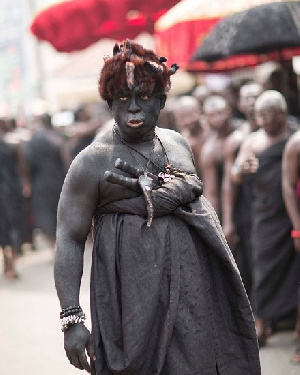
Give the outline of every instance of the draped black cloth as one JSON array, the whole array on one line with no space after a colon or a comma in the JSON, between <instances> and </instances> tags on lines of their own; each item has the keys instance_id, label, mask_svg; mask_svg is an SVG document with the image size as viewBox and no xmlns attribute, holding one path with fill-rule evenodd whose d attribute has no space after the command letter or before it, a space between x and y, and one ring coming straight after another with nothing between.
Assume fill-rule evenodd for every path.
<instances>
[{"instance_id":1,"label":"draped black cloth","mask_svg":"<svg viewBox=\"0 0 300 375\"><path fill-rule=\"evenodd\" d=\"M96 216L96 222L91 281L91 305L92 327L96 359L92 374L99 375L117 374L128 375L190 375L194 374L217 375L255 375L260 374L258 348L252 313L240 276L214 210L205 198L200 196L202 186L197 178L190 176L186 179L177 178L154 191L152 198L155 215L151 227L146 227L147 213L143 196L116 201L100 208Z\"/></svg>"},{"instance_id":2,"label":"draped black cloth","mask_svg":"<svg viewBox=\"0 0 300 375\"><path fill-rule=\"evenodd\" d=\"M32 184L32 207L34 223L34 228L41 228L48 236L55 236L56 230L56 220L58 203L66 172L62 156L62 140L57 136L51 136L42 129L36 131L31 139L23 144L23 154L30 171Z\"/></svg>"},{"instance_id":3,"label":"draped black cloth","mask_svg":"<svg viewBox=\"0 0 300 375\"><path fill-rule=\"evenodd\" d=\"M19 249L23 241L23 225L22 225L24 217L24 203L22 193L22 189L20 172L18 167L17 152L13 146L0 139L0 246L11 246L16 249Z\"/></svg>"},{"instance_id":4,"label":"draped black cloth","mask_svg":"<svg viewBox=\"0 0 300 375\"><path fill-rule=\"evenodd\" d=\"M259 169L253 177L253 222L252 229L253 251L253 308L258 317L263 318L279 318L292 311L297 306L297 291L299 286L300 276L300 255L295 252L292 239L290 236L292 227L284 204L281 183L282 174L281 170L282 160L282 155L287 139L278 142L269 147L257 156L259 160Z\"/></svg>"},{"instance_id":5,"label":"draped black cloth","mask_svg":"<svg viewBox=\"0 0 300 375\"><path fill-rule=\"evenodd\" d=\"M239 238L238 244L232 250L246 290L249 296L250 296L252 285L252 245L251 238L252 216L252 205L253 201L252 192L252 175L248 175L243 182L238 188L237 196L234 208L233 216L237 234Z\"/></svg>"}]
</instances>

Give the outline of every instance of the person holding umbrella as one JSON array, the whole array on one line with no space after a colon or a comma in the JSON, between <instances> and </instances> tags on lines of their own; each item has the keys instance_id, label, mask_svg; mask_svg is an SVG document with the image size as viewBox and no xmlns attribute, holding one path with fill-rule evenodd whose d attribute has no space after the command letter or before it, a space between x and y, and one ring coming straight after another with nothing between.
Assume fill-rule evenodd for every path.
<instances>
[{"instance_id":1,"label":"person holding umbrella","mask_svg":"<svg viewBox=\"0 0 300 375\"><path fill-rule=\"evenodd\" d=\"M62 310L60 314L66 354L71 364L96 375L122 374L157 375L224 374L239 375L261 375L256 333L251 309L238 271L214 211L209 203L202 195L202 183L196 175L191 150L184 138L173 130L157 128L156 124L170 85L170 77L179 68L175 63L168 70L164 58L128 40L114 48L112 57L106 58L99 80L99 90L102 98L107 101L115 120L115 125L102 134L75 158L69 170L62 191L58 212L57 245L55 264L55 283ZM84 325L85 317L79 302L79 294L85 242L93 221L95 227L91 281L91 306L92 336ZM86 354L92 359L89 365Z\"/></svg>"}]
</instances>

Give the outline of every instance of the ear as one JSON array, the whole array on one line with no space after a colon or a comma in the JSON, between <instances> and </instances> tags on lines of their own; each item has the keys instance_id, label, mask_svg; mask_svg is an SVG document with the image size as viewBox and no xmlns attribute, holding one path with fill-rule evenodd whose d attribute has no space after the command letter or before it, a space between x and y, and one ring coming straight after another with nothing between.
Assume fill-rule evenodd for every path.
<instances>
[{"instance_id":1,"label":"ear","mask_svg":"<svg viewBox=\"0 0 300 375\"><path fill-rule=\"evenodd\" d=\"M110 111L112 108L112 100L111 99L107 99L107 103Z\"/></svg>"},{"instance_id":2,"label":"ear","mask_svg":"<svg viewBox=\"0 0 300 375\"><path fill-rule=\"evenodd\" d=\"M162 94L164 95L161 95L160 100L160 109L163 109L165 106L166 101L167 97L166 94Z\"/></svg>"}]
</instances>

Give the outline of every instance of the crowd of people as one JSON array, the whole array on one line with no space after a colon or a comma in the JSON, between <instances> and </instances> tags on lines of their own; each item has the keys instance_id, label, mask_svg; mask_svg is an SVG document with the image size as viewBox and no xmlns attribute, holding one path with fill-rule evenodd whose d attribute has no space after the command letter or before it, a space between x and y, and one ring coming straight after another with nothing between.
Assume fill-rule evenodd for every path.
<instances>
[{"instance_id":1,"label":"crowd of people","mask_svg":"<svg viewBox=\"0 0 300 375\"><path fill-rule=\"evenodd\" d=\"M213 92L203 85L198 86L188 95L169 99L158 121L158 126L180 132L188 142L193 152L196 170L203 183L205 196L212 204L221 222L225 236L234 256L254 312L258 339L261 347L265 345L269 336L284 321L294 324L297 337L300 341L300 208L299 204L300 188L300 125L295 102L285 98L277 87L263 86L254 81L249 81L240 86L236 100L233 104L225 91ZM49 239L51 246L55 249L56 212L62 186L70 164L77 154L93 141L103 129L111 125L111 116L102 102L97 115L92 116L83 105L74 111L74 124L63 129L54 127L49 114L38 115L28 126L20 128L10 119L0 118L0 245L3 251L4 274L11 280L18 278L16 259L22 255L22 244L27 243L34 245L33 230L38 227ZM296 363L300 363L300 349L291 359Z\"/></svg>"},{"instance_id":2,"label":"crowd of people","mask_svg":"<svg viewBox=\"0 0 300 375\"><path fill-rule=\"evenodd\" d=\"M237 117L224 92L208 92L207 88L197 88L189 95L172 102L167 109L177 128L188 140L195 156L195 163L198 173L204 184L204 195L212 204L221 222L225 236L234 256L255 315L256 328L260 347L265 345L269 336L284 322L295 322L296 338L300 340L300 288L300 265L299 242L300 231L299 182L300 173L299 164L299 142L300 136L299 117L291 114L289 101L277 90L267 89L253 80L245 82L240 88L236 107L240 113ZM298 347L291 361L300 363ZM205 93L199 100L198 92Z\"/></svg>"},{"instance_id":3,"label":"crowd of people","mask_svg":"<svg viewBox=\"0 0 300 375\"><path fill-rule=\"evenodd\" d=\"M0 118L0 125L0 246L3 252L4 275L12 281L19 277L16 267L16 260L22 254L26 244L31 245L32 249L36 248L35 238L34 234L36 229L40 230L52 249L55 250L55 244L57 207L63 183L70 164L76 155L89 144L91 143L99 129L110 117L109 113L100 103L96 108L90 109L88 105L80 105L74 112L74 122L66 126L54 126L53 116L46 113L35 116L24 125L18 127L16 122L8 118Z\"/></svg>"}]
</instances>

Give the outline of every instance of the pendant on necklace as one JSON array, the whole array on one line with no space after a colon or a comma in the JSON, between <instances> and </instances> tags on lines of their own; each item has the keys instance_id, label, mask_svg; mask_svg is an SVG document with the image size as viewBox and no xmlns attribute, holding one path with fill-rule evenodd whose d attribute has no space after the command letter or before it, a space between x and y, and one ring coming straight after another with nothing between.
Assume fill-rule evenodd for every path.
<instances>
[{"instance_id":1,"label":"pendant on necklace","mask_svg":"<svg viewBox=\"0 0 300 375\"><path fill-rule=\"evenodd\" d=\"M162 183L166 183L170 181L174 178L176 177L174 173L174 171L170 163L165 166L165 171L158 174L158 177L164 182Z\"/></svg>"}]
</instances>

